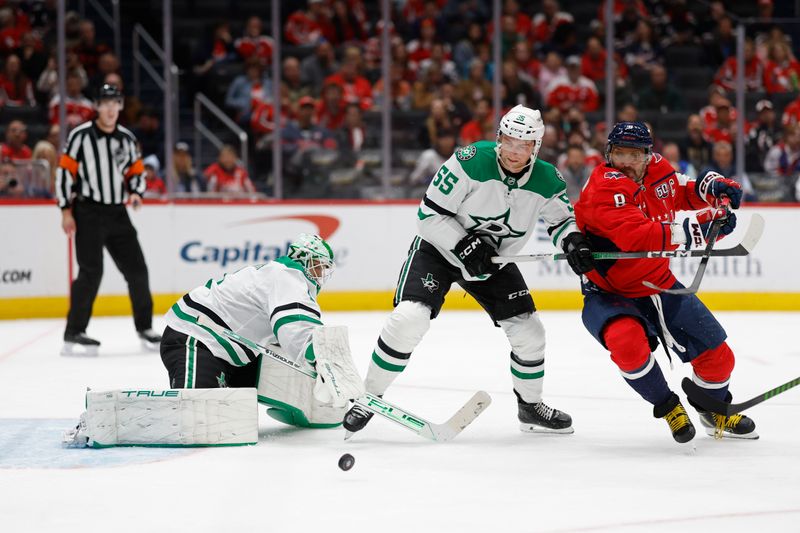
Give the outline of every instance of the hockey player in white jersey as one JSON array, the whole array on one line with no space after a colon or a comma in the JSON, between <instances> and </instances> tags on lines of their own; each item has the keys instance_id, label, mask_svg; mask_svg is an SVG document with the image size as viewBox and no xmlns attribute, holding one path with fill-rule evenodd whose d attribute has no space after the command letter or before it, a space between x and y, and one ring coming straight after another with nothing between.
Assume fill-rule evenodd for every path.
<instances>
[{"instance_id":1,"label":"hockey player in white jersey","mask_svg":"<svg viewBox=\"0 0 800 533\"><path fill-rule=\"evenodd\" d=\"M412 242L407 259L402 267L394 299L394 310L387 319L374 348L365 383L366 391L380 396L405 368L412 353L438 314L452 283L457 283L476 299L496 325L503 329L511 345L510 366L513 389L518 400L518 416L522 431L573 433L570 415L544 404L542 397L545 350L545 332L524 279L515 264L498 265L491 263L492 256L516 254L532 235L537 219L542 218L554 245L565 250L570 266L579 275L594 268L590 246L577 228L563 179L553 165L536 159L545 129L540 112L518 105L502 117L495 142L483 141L460 148L441 166L428 188L418 210L418 235ZM354 404L345 417L344 426L349 432L360 431L373 415Z\"/></svg>"},{"instance_id":2,"label":"hockey player in white jersey","mask_svg":"<svg viewBox=\"0 0 800 533\"><path fill-rule=\"evenodd\" d=\"M331 355L321 352L313 341L315 329L323 327L317 295L334 270L334 254L329 245L319 236L302 234L289 247L288 255L267 263L249 266L193 289L174 304L166 316L167 325L161 341L161 358L169 374L170 386L176 388L258 387L258 401L272 406L268 412L272 417L295 426L328 427L341 423L347 401L363 394L363 384L352 364L346 364L343 373L334 377L339 390L333 391L332 383L314 383L307 377L270 360L264 360L245 345L220 333L224 328L264 346L269 346L295 362L304 358L313 365ZM324 413L320 424L309 417L310 405L337 403L334 393L348 396L335 406L340 409ZM344 357L351 363L348 347ZM265 381L270 392L263 392Z\"/></svg>"}]
</instances>

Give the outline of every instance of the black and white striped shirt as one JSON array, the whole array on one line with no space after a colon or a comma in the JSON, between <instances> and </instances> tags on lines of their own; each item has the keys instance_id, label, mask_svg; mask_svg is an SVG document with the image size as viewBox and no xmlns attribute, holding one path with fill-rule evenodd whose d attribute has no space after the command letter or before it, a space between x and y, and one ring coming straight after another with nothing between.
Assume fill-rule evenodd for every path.
<instances>
[{"instance_id":1,"label":"black and white striped shirt","mask_svg":"<svg viewBox=\"0 0 800 533\"><path fill-rule=\"evenodd\" d=\"M112 133L108 134L99 129L94 121L88 121L74 128L70 133L56 173L55 189L59 207L63 209L71 206L75 196L101 204L114 205L124 204L129 193L143 194L146 188L143 162L138 150L136 138L130 130L118 125Z\"/></svg>"}]
</instances>

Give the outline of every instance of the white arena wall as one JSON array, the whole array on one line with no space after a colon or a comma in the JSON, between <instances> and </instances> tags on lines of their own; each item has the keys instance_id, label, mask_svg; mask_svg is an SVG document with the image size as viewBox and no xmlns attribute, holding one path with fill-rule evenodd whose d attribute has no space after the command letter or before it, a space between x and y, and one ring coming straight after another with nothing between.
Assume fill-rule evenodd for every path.
<instances>
[{"instance_id":1,"label":"white arena wall","mask_svg":"<svg viewBox=\"0 0 800 533\"><path fill-rule=\"evenodd\" d=\"M384 202L324 201L318 202L179 202L175 203L147 202L139 212L129 211L145 253L157 314L165 311L181 294L200 284L251 263L264 262L284 253L290 240L300 232L317 232L330 241L337 258L337 270L319 300L325 310L389 309L397 275L415 231L417 201ZM68 241L60 227L60 211L50 202L31 201L1 204L0 318L66 316L70 274ZM794 206L761 205L739 209L737 231L718 244L722 248L737 243L752 213L760 213L766 220L766 230L754 253L748 257L711 259L699 296L713 309L764 310L800 310L800 276L796 275L800 257L795 228L800 227L800 208ZM564 262L546 261L521 265L539 309L579 309L581 304L578 279ZM94 315L130 314L126 284L108 255ZM543 228L537 228L537 233L523 252L554 252ZM683 282L691 281L698 259L673 261L673 269ZM446 303L449 308L478 309L475 301L455 289Z\"/></svg>"}]
</instances>

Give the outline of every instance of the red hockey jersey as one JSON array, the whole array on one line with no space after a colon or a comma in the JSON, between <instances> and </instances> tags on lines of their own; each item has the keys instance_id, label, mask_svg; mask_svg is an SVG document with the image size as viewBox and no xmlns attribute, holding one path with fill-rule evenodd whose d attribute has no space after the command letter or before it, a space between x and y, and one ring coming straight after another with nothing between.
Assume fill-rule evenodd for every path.
<instances>
[{"instance_id":1,"label":"red hockey jersey","mask_svg":"<svg viewBox=\"0 0 800 533\"><path fill-rule=\"evenodd\" d=\"M708 206L695 192L695 183L679 176L667 160L654 152L641 185L606 163L596 167L586 184L575 207L576 224L590 241L595 251L625 251L672 250L678 247L672 243L672 226L677 211L702 209ZM612 260L597 261L598 268L585 275L603 290L629 297L648 296L657 292L644 286L641 281L648 281L659 287L670 287L676 280L669 268L669 259L663 258Z\"/></svg>"}]
</instances>

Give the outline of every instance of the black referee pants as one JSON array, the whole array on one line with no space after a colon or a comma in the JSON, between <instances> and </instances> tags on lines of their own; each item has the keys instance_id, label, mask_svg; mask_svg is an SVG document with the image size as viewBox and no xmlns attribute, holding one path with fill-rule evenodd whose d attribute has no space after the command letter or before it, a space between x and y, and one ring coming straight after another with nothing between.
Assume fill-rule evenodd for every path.
<instances>
[{"instance_id":1,"label":"black referee pants","mask_svg":"<svg viewBox=\"0 0 800 533\"><path fill-rule=\"evenodd\" d=\"M127 282L132 305L135 327L138 332L152 327L153 304L149 286L148 273L143 254L137 238L137 233L131 222L124 205L107 205L84 201L76 201L73 205L73 214L76 224L75 242L76 256L79 268L78 275L72 284L70 305L66 329L66 333L79 333L85 331L91 316L93 306L103 274L103 248L105 247Z\"/></svg>"}]
</instances>

